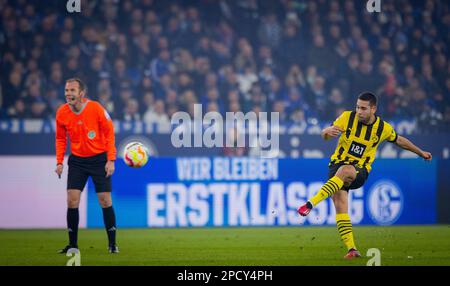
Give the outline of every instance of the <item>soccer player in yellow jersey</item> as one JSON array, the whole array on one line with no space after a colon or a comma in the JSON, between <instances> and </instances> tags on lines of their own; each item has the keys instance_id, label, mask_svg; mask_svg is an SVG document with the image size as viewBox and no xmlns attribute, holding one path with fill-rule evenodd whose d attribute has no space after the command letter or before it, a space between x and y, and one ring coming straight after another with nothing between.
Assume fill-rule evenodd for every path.
<instances>
[{"instance_id":1,"label":"soccer player in yellow jersey","mask_svg":"<svg viewBox=\"0 0 450 286\"><path fill-rule=\"evenodd\" d=\"M325 140L339 136L338 144L329 164L329 179L322 187L316 195L312 197L303 205L299 207L298 212L301 216L307 216L313 207L326 198L331 197L335 206L337 227L341 238L346 246L348 251L344 258L349 259L361 256L356 247L353 237L352 226L348 212L348 190L360 188L365 182L371 169L371 165L375 158L376 151L380 143L386 140L406 150L413 152L429 162L432 158L431 153L422 150L404 137L398 135L390 124L384 121L375 114L377 109L377 97L369 92L363 92L358 97L355 111L345 111L333 122L332 126L323 129L321 135Z\"/></svg>"}]
</instances>

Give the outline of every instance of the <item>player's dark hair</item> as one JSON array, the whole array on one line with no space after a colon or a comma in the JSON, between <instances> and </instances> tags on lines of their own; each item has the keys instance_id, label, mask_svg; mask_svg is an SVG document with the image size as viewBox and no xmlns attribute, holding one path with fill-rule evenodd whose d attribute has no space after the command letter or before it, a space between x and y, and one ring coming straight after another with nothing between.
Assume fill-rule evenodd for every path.
<instances>
[{"instance_id":1,"label":"player's dark hair","mask_svg":"<svg viewBox=\"0 0 450 286\"><path fill-rule=\"evenodd\" d=\"M70 78L65 81L67 82L78 82L79 86L80 93L82 91L88 92L87 91L87 87L85 83L79 78Z\"/></svg>"},{"instance_id":2,"label":"player's dark hair","mask_svg":"<svg viewBox=\"0 0 450 286\"><path fill-rule=\"evenodd\" d=\"M369 105L372 106L377 106L377 100L378 102L376 95L370 92L362 92L358 97L358 99L365 101L369 101Z\"/></svg>"}]
</instances>

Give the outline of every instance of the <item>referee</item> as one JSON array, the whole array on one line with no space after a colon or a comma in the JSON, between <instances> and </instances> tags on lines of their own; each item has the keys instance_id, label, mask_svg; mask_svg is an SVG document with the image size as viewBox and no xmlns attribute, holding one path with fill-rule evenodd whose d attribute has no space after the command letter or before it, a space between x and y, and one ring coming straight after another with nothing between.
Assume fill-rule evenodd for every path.
<instances>
[{"instance_id":1,"label":"referee","mask_svg":"<svg viewBox=\"0 0 450 286\"><path fill-rule=\"evenodd\" d=\"M60 179L63 169L63 163L67 142L67 134L71 144L71 154L68 159L67 202L68 206L67 215L67 223L69 238L69 244L58 253L66 253L71 248L78 248L78 242L79 206L81 194L89 176L92 178L99 201L103 211L104 222L107 233L109 245L108 249L110 253L119 253L116 243L116 223L114 210L112 206L111 191L111 176L114 172L115 168L114 162L116 158L116 153L113 123L107 112L98 102L86 99L86 85L79 78L71 78L66 81L65 92L66 103L57 110L56 117L56 153L57 165L55 171Z\"/></svg>"}]
</instances>

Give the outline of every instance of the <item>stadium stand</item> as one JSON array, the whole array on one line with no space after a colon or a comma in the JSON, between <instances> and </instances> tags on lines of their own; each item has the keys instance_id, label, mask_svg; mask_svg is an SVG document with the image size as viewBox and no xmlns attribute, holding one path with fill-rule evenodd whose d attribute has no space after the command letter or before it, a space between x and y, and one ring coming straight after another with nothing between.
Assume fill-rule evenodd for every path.
<instances>
[{"instance_id":1,"label":"stadium stand","mask_svg":"<svg viewBox=\"0 0 450 286\"><path fill-rule=\"evenodd\" d=\"M82 13L61 13L65 1L24 1L0 0L0 74L0 119L53 118L57 107L64 102L63 87L65 78L76 76L87 80L89 97L100 101L116 120L140 120L167 123L173 113L179 110L189 111L192 104L202 103L208 106L203 110L232 111L278 111L282 122L289 123L332 120L344 109L353 108L354 100L359 91L370 90L379 94L381 104L379 113L387 120L410 120L416 122L418 134L450 132L450 73L449 50L450 10L448 1L403 1L383 0L383 14L367 13L364 1L313 1L299 0L265 1L259 0L218 1L206 0L188 1L116 0L82 1Z\"/></svg>"}]
</instances>

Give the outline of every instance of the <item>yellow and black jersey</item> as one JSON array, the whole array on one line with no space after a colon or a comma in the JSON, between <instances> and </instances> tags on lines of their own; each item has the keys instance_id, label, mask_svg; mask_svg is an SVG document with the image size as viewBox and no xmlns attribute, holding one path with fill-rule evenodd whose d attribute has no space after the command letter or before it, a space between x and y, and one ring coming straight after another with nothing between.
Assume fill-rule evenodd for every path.
<instances>
[{"instance_id":1,"label":"yellow and black jersey","mask_svg":"<svg viewBox=\"0 0 450 286\"><path fill-rule=\"evenodd\" d=\"M386 140L393 143L397 140L397 134L391 125L377 116L375 121L369 125L364 124L358 121L357 116L355 111L344 111L333 123L333 125L340 127L343 131L339 139L338 144L334 153L331 157L331 163L345 163L357 165L359 167L365 167L369 173L371 169L371 165L375 158L376 151L380 143Z\"/></svg>"}]
</instances>

